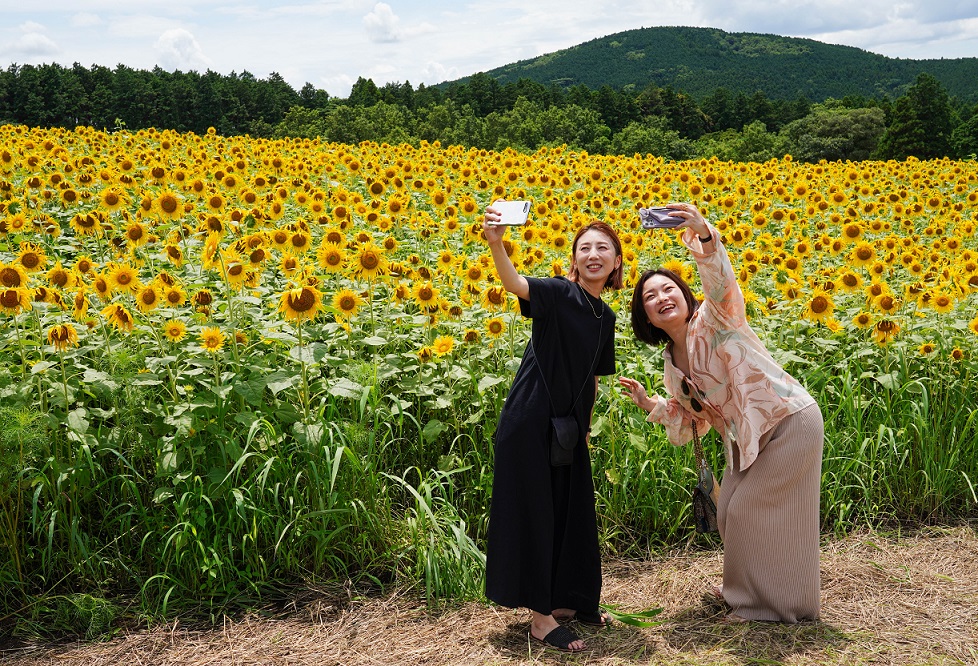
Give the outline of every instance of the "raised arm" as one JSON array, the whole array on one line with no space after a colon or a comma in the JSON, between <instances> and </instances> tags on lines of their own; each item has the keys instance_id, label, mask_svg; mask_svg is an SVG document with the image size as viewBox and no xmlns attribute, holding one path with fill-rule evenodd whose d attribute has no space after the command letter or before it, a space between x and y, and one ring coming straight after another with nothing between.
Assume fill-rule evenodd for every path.
<instances>
[{"instance_id":1,"label":"raised arm","mask_svg":"<svg viewBox=\"0 0 978 666\"><path fill-rule=\"evenodd\" d=\"M501 219L500 214L491 206L486 209L483 225L483 230L489 246L494 264L503 286L506 290L520 298L528 301L530 297L529 286L525 277L518 273L506 251L503 240L507 227L494 224Z\"/></svg>"}]
</instances>

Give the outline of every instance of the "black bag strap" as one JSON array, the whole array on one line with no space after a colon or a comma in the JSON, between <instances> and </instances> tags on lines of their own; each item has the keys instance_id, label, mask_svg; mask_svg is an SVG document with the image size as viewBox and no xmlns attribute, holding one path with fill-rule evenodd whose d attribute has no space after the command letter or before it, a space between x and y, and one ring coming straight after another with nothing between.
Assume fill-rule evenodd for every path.
<instances>
[{"instance_id":1,"label":"black bag strap","mask_svg":"<svg viewBox=\"0 0 978 666\"><path fill-rule=\"evenodd\" d=\"M696 460L697 470L708 468L708 464L705 458L704 452L701 441L698 435L695 417L691 417L691 422L693 437L695 460Z\"/></svg>"},{"instance_id":2,"label":"black bag strap","mask_svg":"<svg viewBox=\"0 0 978 666\"><path fill-rule=\"evenodd\" d=\"M573 414L575 408L588 385L590 379L593 377L601 347L601 341L603 330L603 315L599 320L599 330L595 354L585 381L570 408L568 414ZM532 333L529 342L529 346L534 357L534 362L538 369L545 389L546 390L553 414L557 416L557 411L552 399L552 396L545 376L543 372L533 345Z\"/></svg>"}]
</instances>

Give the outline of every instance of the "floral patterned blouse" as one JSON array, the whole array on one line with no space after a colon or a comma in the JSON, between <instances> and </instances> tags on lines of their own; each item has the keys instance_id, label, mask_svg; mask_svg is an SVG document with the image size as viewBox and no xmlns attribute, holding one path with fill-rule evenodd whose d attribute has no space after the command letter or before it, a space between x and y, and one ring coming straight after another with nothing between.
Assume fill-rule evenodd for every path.
<instances>
[{"instance_id":1,"label":"floral patterned blouse","mask_svg":"<svg viewBox=\"0 0 978 666\"><path fill-rule=\"evenodd\" d=\"M712 426L720 433L724 442L727 464L743 471L758 457L760 437L786 417L816 402L806 390L776 362L747 323L745 312L745 302L726 251L721 244L718 232L711 227L712 242L703 244L692 229L687 229L682 238L697 264L705 299L688 323L687 339L690 375L686 376L674 365L668 344L663 352L664 364L664 385L671 398L651 395L654 405L646 420L664 425L671 443L680 447L692 439L692 419L696 419L698 433L702 435Z\"/></svg>"}]
</instances>

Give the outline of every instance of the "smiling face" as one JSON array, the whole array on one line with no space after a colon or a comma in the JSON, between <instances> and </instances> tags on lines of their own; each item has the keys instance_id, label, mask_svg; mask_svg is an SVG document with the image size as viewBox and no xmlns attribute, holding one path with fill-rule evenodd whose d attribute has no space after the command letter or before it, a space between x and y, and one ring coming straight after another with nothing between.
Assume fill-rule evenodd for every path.
<instances>
[{"instance_id":1,"label":"smiling face","mask_svg":"<svg viewBox=\"0 0 978 666\"><path fill-rule=\"evenodd\" d=\"M674 281L665 275L655 274L645 281L642 288L642 302L647 320L652 325L669 333L684 327L689 318L689 308L684 293Z\"/></svg>"},{"instance_id":2,"label":"smiling face","mask_svg":"<svg viewBox=\"0 0 978 666\"><path fill-rule=\"evenodd\" d=\"M576 270L576 274L579 281L598 285L603 288L606 284L610 275L620 266L622 260L613 241L608 235L597 229L590 229L578 237L574 252L573 259Z\"/></svg>"}]
</instances>

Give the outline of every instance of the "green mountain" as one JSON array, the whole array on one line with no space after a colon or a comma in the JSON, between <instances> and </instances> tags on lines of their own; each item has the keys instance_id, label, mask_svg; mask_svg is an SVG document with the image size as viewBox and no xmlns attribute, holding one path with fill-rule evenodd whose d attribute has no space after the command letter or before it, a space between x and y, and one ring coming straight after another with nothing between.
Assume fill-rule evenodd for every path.
<instances>
[{"instance_id":1,"label":"green mountain","mask_svg":"<svg viewBox=\"0 0 978 666\"><path fill-rule=\"evenodd\" d=\"M769 99L793 99L803 96L815 102L850 95L899 97L920 72L928 72L941 82L951 96L967 102L978 101L978 58L919 60L890 58L853 47L827 44L815 40L754 33L729 33L718 29L683 27L655 27L631 30L588 41L579 45L484 72L502 84L514 83L523 77L546 85L555 84L565 88L580 84L595 90L606 84L616 89L643 88L650 84L677 89L700 98L721 87L750 95L761 90Z\"/></svg>"}]
</instances>

